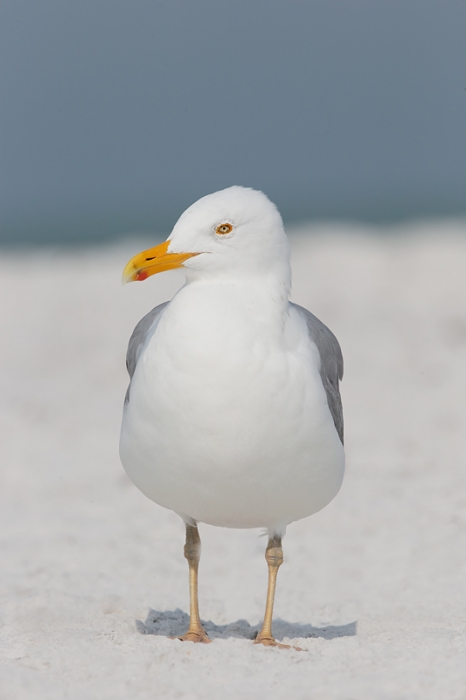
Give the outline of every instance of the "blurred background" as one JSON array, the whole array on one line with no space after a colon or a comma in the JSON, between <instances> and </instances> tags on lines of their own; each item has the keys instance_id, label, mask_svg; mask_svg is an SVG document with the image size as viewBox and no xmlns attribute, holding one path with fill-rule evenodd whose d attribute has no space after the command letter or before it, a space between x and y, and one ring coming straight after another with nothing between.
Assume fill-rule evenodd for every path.
<instances>
[{"instance_id":1,"label":"blurred background","mask_svg":"<svg viewBox=\"0 0 466 700\"><path fill-rule=\"evenodd\" d=\"M130 3L120 0L1 0L0 28L1 132L0 243L4 245L35 243L63 244L109 240L136 231L166 234L182 211L200 196L236 183L264 190L277 204L287 222L338 220L382 224L429 217L457 217L466 214L466 3L462 1L412 0L280 0L134 0Z\"/></svg>"}]
</instances>

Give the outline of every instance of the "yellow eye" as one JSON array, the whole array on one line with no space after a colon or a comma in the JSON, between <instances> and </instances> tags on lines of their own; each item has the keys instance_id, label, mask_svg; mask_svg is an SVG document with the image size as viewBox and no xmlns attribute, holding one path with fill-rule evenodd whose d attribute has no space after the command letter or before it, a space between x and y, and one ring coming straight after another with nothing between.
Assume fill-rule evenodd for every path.
<instances>
[{"instance_id":1,"label":"yellow eye","mask_svg":"<svg viewBox=\"0 0 466 700\"><path fill-rule=\"evenodd\" d=\"M216 233L220 235L225 235L229 233L233 230L233 226L229 223L225 223L220 225L216 228Z\"/></svg>"}]
</instances>

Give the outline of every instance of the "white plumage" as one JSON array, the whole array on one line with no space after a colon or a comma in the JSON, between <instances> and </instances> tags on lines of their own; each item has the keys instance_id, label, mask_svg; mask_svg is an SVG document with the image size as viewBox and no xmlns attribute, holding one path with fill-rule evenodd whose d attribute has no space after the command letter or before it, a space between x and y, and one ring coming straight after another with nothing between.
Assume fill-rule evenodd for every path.
<instances>
[{"instance_id":1,"label":"white plumage","mask_svg":"<svg viewBox=\"0 0 466 700\"><path fill-rule=\"evenodd\" d=\"M214 525L238 528L266 527L271 537L284 535L287 524L320 510L338 493L345 469L338 385L343 366L338 343L329 330L309 313L289 302L291 276L287 241L279 212L263 193L240 187L233 187L200 199L180 217L167 243L136 256L125 269L125 279L142 279L160 270L183 266L187 282L169 303L159 307L137 326L129 348L128 365L132 378L125 407L121 436L121 459L130 478L143 493L157 503L178 513L189 526L199 521Z\"/></svg>"}]
</instances>

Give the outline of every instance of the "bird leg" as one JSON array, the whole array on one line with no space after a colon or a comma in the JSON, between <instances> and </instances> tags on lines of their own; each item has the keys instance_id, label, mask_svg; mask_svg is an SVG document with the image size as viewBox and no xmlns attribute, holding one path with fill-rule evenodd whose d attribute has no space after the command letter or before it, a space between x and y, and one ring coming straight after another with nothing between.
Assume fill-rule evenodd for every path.
<instances>
[{"instance_id":1,"label":"bird leg","mask_svg":"<svg viewBox=\"0 0 466 700\"><path fill-rule=\"evenodd\" d=\"M197 524L192 525L186 525L186 540L184 548L184 555L188 562L189 568L190 609L190 622L188 630L183 636L178 638L182 641L188 641L206 643L211 642L202 626L199 615L198 596L198 569L200 557L201 545Z\"/></svg>"},{"instance_id":2,"label":"bird leg","mask_svg":"<svg viewBox=\"0 0 466 700\"><path fill-rule=\"evenodd\" d=\"M272 619L277 576L278 570L283 561L283 554L281 541L281 537L274 536L269 539L265 555L268 566L268 587L265 614L262 628L255 640L255 643L267 646L277 646L283 648L291 648L287 645L281 644L276 641L272 634Z\"/></svg>"}]
</instances>

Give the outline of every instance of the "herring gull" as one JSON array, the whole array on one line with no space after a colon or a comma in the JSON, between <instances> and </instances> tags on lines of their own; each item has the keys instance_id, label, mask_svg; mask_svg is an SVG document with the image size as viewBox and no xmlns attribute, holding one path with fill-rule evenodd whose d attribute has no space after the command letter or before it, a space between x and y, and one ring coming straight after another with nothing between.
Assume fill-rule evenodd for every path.
<instances>
[{"instance_id":1,"label":"herring gull","mask_svg":"<svg viewBox=\"0 0 466 700\"><path fill-rule=\"evenodd\" d=\"M265 555L268 566L268 586L264 622L255 642L278 647L271 630L277 571L283 561L282 540L288 524L319 511L333 499L341 487L344 471L343 420L339 386L343 373L343 360L339 344L332 332L309 311L289 301L291 282L288 241L278 209L262 192L236 186L203 197L183 212L167 241L135 256L124 269L123 281L139 281L164 270L182 268L187 281L173 299L154 308L137 325L129 342L127 361L130 383L125 402L120 445L121 460L129 477L148 498L180 515L186 526L185 556L189 566L190 600L190 625L182 640L210 642L200 620L198 602L198 568L201 550L197 522L232 528L266 528L269 537Z\"/></svg>"}]
</instances>

